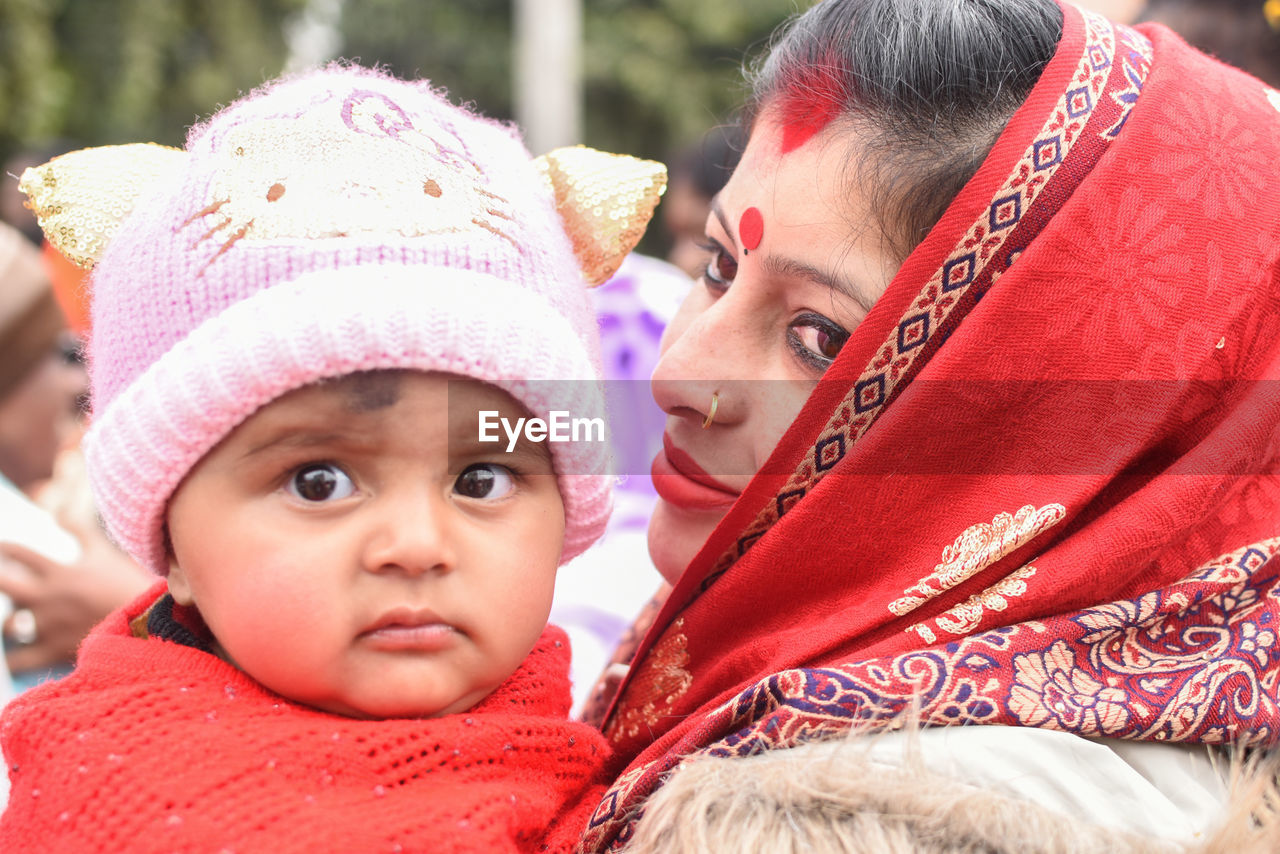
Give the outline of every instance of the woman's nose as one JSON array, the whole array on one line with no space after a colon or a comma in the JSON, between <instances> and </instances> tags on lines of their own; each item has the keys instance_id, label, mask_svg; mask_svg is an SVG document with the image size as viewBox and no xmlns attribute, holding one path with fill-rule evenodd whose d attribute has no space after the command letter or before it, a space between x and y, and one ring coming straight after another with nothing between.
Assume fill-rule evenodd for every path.
<instances>
[{"instance_id":1,"label":"woman's nose","mask_svg":"<svg viewBox=\"0 0 1280 854\"><path fill-rule=\"evenodd\" d=\"M432 494L425 488L405 490L379 497L378 506L367 509L373 515L364 552L364 569L377 573L398 573L415 576L430 572L442 573L452 571L458 565L451 509L445 497Z\"/></svg>"},{"instance_id":2,"label":"woman's nose","mask_svg":"<svg viewBox=\"0 0 1280 854\"><path fill-rule=\"evenodd\" d=\"M705 289L695 284L695 292L690 294L664 335L662 353L652 375L651 388L654 399L668 415L683 415L707 424L729 424L738 419L742 401L746 398L741 387L754 375L759 375L759 355L748 345L749 333L737 316L729 294L714 300L696 291ZM729 394L730 386L735 387L735 393Z\"/></svg>"}]
</instances>

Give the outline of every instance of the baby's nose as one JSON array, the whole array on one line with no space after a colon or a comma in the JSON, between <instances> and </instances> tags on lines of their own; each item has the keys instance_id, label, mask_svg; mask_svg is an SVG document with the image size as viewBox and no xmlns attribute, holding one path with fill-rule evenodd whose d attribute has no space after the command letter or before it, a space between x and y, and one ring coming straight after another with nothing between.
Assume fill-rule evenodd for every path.
<instances>
[{"instance_id":1,"label":"baby's nose","mask_svg":"<svg viewBox=\"0 0 1280 854\"><path fill-rule=\"evenodd\" d=\"M430 572L448 572L456 567L457 559L453 542L450 507L445 499L425 496L413 498L402 496L398 499L389 499L376 520L365 551L364 567L371 572L397 572L414 575Z\"/></svg>"}]
</instances>

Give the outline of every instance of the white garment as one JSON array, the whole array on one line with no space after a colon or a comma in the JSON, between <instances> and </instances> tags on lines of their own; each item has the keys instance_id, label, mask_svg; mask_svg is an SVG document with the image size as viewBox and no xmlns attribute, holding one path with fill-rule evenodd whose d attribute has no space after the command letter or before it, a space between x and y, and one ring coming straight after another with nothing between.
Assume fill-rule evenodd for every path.
<instances>
[{"instance_id":1,"label":"white garment","mask_svg":"<svg viewBox=\"0 0 1280 854\"><path fill-rule=\"evenodd\" d=\"M75 538L56 523L53 516L32 502L4 478L0 476L0 542L16 543L43 554L53 560L64 563L72 563L80 557L81 549ZM4 657L3 637L0 635L0 707L15 695L13 681ZM7 596L0 594L0 625L7 618L13 605ZM7 774L0 774L0 810L7 801L9 784Z\"/></svg>"},{"instance_id":2,"label":"white garment","mask_svg":"<svg viewBox=\"0 0 1280 854\"><path fill-rule=\"evenodd\" d=\"M567 631L572 649L571 670L574 715L580 714L596 680L608 663L620 639L633 620L662 584L662 578L647 556L647 521L652 512L653 500L650 495L619 488L614 494L614 510L605 534L597 543L559 569L549 621Z\"/></svg>"},{"instance_id":3,"label":"white garment","mask_svg":"<svg viewBox=\"0 0 1280 854\"><path fill-rule=\"evenodd\" d=\"M898 731L871 739L870 758L888 765L901 765L905 755L921 762L927 770L982 788L1030 801L1070 817L1086 816L1090 823L1144 836L1186 843L1200 839L1223 818L1228 792L1226 782L1205 747L1162 743L1086 738L1062 732L1026 727L975 726L931 728L909 732Z\"/></svg>"}]
</instances>

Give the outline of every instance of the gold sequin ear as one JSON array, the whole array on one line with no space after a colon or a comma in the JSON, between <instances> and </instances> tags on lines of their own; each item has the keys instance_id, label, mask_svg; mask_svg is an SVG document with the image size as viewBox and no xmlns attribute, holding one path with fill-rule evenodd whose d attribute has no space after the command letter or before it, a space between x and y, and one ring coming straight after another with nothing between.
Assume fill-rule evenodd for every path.
<instances>
[{"instance_id":1,"label":"gold sequin ear","mask_svg":"<svg viewBox=\"0 0 1280 854\"><path fill-rule=\"evenodd\" d=\"M666 186L666 167L657 162L603 152L583 146L556 149L534 160L553 191L558 211L570 238L588 286L594 287L608 280L640 239Z\"/></svg>"},{"instance_id":2,"label":"gold sequin ear","mask_svg":"<svg viewBox=\"0 0 1280 854\"><path fill-rule=\"evenodd\" d=\"M143 192L178 169L188 156L184 150L149 143L83 149L65 154L37 167L27 168L19 180L19 189L29 197L30 204L48 241L64 256L80 267L89 269L97 262L110 239Z\"/></svg>"}]
</instances>

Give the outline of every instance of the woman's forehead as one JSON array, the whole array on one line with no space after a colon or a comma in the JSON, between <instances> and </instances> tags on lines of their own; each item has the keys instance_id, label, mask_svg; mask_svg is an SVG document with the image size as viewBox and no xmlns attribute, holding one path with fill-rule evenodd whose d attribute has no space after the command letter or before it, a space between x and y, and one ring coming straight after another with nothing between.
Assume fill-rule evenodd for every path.
<instances>
[{"instance_id":1,"label":"woman's forehead","mask_svg":"<svg viewBox=\"0 0 1280 854\"><path fill-rule=\"evenodd\" d=\"M858 164L864 149L855 131L829 126L796 148L787 151L786 125L763 117L755 126L740 164L712 207L731 244L743 253L739 265L757 257L766 273L794 277L797 271L805 271L803 278L837 284L833 289L853 296L865 309L874 303L899 265L872 216L865 183L859 179Z\"/></svg>"},{"instance_id":2,"label":"woman's forehead","mask_svg":"<svg viewBox=\"0 0 1280 854\"><path fill-rule=\"evenodd\" d=\"M856 134L837 132L831 127L813 136L796 148L788 148L787 128L781 122L763 120L756 122L741 161L716 201L732 228L735 241L741 240L740 225L747 210L755 208L763 220L764 242L768 241L771 227L816 227L831 231L831 236L854 240L870 209L856 175L863 149ZM760 227L753 212L746 220L753 231Z\"/></svg>"}]
</instances>

